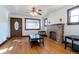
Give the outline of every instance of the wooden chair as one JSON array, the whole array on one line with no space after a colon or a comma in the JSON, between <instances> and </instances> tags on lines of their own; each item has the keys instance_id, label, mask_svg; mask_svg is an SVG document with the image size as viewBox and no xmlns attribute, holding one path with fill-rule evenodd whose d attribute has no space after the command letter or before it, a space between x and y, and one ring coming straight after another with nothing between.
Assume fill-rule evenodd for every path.
<instances>
[{"instance_id":1,"label":"wooden chair","mask_svg":"<svg viewBox=\"0 0 79 59\"><path fill-rule=\"evenodd\" d=\"M38 34L44 37L47 37L46 32L47 31L38 31Z\"/></svg>"}]
</instances>

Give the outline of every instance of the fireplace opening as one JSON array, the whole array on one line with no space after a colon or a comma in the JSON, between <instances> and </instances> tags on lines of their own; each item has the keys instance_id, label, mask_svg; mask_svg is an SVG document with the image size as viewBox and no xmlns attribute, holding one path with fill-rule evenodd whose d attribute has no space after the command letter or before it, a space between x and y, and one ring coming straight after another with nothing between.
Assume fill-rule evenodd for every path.
<instances>
[{"instance_id":1,"label":"fireplace opening","mask_svg":"<svg viewBox=\"0 0 79 59\"><path fill-rule=\"evenodd\" d=\"M50 31L49 34L49 38L55 40L56 40L56 32L54 31Z\"/></svg>"}]
</instances>

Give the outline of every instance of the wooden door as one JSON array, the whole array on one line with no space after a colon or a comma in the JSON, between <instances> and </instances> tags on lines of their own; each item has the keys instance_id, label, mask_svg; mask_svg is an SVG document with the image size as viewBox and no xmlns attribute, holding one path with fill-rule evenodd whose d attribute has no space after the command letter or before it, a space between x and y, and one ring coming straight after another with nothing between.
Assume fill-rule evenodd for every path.
<instances>
[{"instance_id":1,"label":"wooden door","mask_svg":"<svg viewBox=\"0 0 79 59\"><path fill-rule=\"evenodd\" d=\"M22 18L15 18L11 17L10 20L10 27L11 37L21 37L22 35Z\"/></svg>"}]
</instances>

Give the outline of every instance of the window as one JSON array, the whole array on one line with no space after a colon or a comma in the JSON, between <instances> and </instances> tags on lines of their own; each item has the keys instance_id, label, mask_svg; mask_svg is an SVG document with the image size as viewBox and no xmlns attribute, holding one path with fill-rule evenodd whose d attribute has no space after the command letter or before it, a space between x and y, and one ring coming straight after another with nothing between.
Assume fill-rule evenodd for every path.
<instances>
[{"instance_id":1,"label":"window","mask_svg":"<svg viewBox=\"0 0 79 59\"><path fill-rule=\"evenodd\" d=\"M46 18L44 20L44 26L51 25L53 23L51 21Z\"/></svg>"},{"instance_id":2,"label":"window","mask_svg":"<svg viewBox=\"0 0 79 59\"><path fill-rule=\"evenodd\" d=\"M46 19L44 21L44 26L47 26L49 24L47 22L49 21Z\"/></svg>"},{"instance_id":3,"label":"window","mask_svg":"<svg viewBox=\"0 0 79 59\"><path fill-rule=\"evenodd\" d=\"M67 19L68 23L66 24L70 25L74 25L79 24L79 6L76 6L67 10Z\"/></svg>"},{"instance_id":4,"label":"window","mask_svg":"<svg viewBox=\"0 0 79 59\"><path fill-rule=\"evenodd\" d=\"M25 29L28 30L40 30L40 24L41 26L40 22L40 19L35 19L29 18L25 18Z\"/></svg>"}]
</instances>

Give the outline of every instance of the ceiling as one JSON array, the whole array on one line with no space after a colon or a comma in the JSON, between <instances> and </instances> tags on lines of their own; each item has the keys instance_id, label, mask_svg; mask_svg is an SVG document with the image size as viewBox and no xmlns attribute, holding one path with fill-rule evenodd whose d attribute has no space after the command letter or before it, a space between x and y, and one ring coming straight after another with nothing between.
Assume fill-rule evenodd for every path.
<instances>
[{"instance_id":1,"label":"ceiling","mask_svg":"<svg viewBox=\"0 0 79 59\"><path fill-rule=\"evenodd\" d=\"M40 16L45 16L46 15L52 11L52 12L56 10L65 6L66 5L4 5L4 6L10 13L14 13L17 14L15 13L19 14L23 14L30 15L29 11L30 12L31 12L32 7L36 7L37 9L41 9L43 11L41 13L43 14Z\"/></svg>"}]
</instances>

